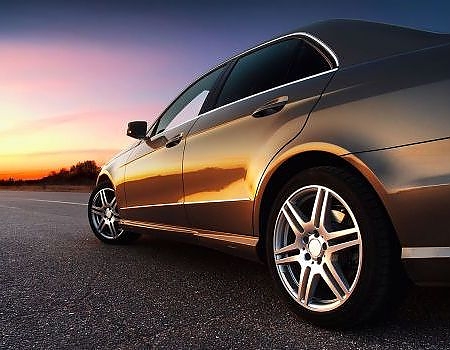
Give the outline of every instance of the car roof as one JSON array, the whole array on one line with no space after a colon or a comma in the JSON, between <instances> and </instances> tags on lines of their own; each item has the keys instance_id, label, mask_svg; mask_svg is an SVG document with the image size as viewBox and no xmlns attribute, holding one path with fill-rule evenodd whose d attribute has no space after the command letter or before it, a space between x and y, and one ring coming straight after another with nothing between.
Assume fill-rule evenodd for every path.
<instances>
[{"instance_id":1,"label":"car roof","mask_svg":"<svg viewBox=\"0 0 450 350\"><path fill-rule=\"evenodd\" d=\"M300 33L299 32L307 33L319 39L329 47L338 57L340 66L348 66L374 60L385 57L450 43L450 35L419 30L387 24L357 20L350 20L339 19L319 22L314 23L297 29L286 34Z\"/></svg>"}]
</instances>

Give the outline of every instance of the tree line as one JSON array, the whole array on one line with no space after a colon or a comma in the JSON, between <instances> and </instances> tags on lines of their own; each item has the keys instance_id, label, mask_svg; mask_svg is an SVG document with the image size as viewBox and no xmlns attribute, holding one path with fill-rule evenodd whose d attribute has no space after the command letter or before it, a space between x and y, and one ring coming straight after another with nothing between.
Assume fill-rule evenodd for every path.
<instances>
[{"instance_id":1,"label":"tree line","mask_svg":"<svg viewBox=\"0 0 450 350\"><path fill-rule=\"evenodd\" d=\"M63 168L58 171L52 171L46 176L40 179L28 180L24 180L12 178L0 180L0 186L35 185L93 185L101 168L92 160L82 162L78 162L76 165L72 165L69 169Z\"/></svg>"}]
</instances>

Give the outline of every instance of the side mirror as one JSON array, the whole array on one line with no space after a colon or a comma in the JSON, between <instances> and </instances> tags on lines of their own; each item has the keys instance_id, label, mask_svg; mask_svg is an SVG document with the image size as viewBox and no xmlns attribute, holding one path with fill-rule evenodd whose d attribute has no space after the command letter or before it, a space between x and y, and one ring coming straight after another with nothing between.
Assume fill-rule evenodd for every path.
<instances>
[{"instance_id":1,"label":"side mirror","mask_svg":"<svg viewBox=\"0 0 450 350\"><path fill-rule=\"evenodd\" d=\"M136 139L145 139L147 132L147 122L145 121L133 121L128 123L127 134L127 136L129 136Z\"/></svg>"}]
</instances>

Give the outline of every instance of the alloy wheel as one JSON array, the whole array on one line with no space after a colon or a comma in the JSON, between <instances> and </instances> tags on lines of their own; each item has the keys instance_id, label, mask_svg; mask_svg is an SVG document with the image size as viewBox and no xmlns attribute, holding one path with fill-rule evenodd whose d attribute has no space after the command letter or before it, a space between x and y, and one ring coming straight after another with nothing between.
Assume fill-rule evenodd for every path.
<instances>
[{"instance_id":1,"label":"alloy wheel","mask_svg":"<svg viewBox=\"0 0 450 350\"><path fill-rule=\"evenodd\" d=\"M297 190L286 199L278 213L274 229L273 254L276 269L283 285L289 294L298 304L311 311L320 312L330 311L339 307L348 300L354 290L360 275L362 263L362 241L358 224L350 207L335 191L323 186L313 185L303 187Z\"/></svg>"},{"instance_id":2,"label":"alloy wheel","mask_svg":"<svg viewBox=\"0 0 450 350\"><path fill-rule=\"evenodd\" d=\"M119 223L120 218L117 209L117 203L114 189L108 188L101 188L95 195L92 201L92 204L90 208L90 213L94 227L101 236L107 239L112 240L118 239L124 232L122 228L120 228Z\"/></svg>"}]
</instances>

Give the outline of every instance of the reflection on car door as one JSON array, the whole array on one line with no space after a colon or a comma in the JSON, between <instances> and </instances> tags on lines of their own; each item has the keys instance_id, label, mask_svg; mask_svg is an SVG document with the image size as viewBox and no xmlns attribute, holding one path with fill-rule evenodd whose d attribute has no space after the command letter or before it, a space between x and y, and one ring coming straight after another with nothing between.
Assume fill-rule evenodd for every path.
<instances>
[{"instance_id":1,"label":"reflection on car door","mask_svg":"<svg viewBox=\"0 0 450 350\"><path fill-rule=\"evenodd\" d=\"M309 114L334 72L334 67L315 48L299 39L289 39L264 47L238 59L232 71L224 84L215 109L200 116L192 128L187 138L183 165L184 173L185 206L189 221L193 227L229 233L252 234L252 223L253 201L259 179L266 166L277 151L300 132Z\"/></svg>"},{"instance_id":2,"label":"reflection on car door","mask_svg":"<svg viewBox=\"0 0 450 350\"><path fill-rule=\"evenodd\" d=\"M150 132L148 140L142 140L135 149L126 165L125 172L125 179L126 207L121 210L123 219L149 223L188 226L183 204L182 160L185 142L185 138L199 113L210 91L218 78L222 73L222 67L207 75L190 86L172 103L160 117Z\"/></svg>"}]
</instances>

